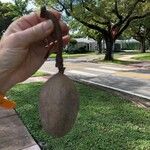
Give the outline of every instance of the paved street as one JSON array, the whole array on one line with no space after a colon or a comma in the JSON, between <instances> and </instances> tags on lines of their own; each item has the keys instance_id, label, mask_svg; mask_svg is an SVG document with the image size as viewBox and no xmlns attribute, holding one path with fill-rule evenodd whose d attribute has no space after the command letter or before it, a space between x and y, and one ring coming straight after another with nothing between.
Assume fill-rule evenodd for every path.
<instances>
[{"instance_id":1,"label":"paved street","mask_svg":"<svg viewBox=\"0 0 150 150\"><path fill-rule=\"evenodd\" d=\"M89 83L91 83L102 86L110 88L115 90L119 90L127 93L132 94L148 99L150 99L150 63L137 64L126 66L122 65L118 65L110 63L103 63L99 64L91 63L80 60L75 61L74 59L66 60L64 64L65 64L66 69L65 74L66 74L75 79ZM57 72L57 68L55 68L55 62L53 61L48 61L39 69L42 71L53 74Z\"/></svg>"}]
</instances>

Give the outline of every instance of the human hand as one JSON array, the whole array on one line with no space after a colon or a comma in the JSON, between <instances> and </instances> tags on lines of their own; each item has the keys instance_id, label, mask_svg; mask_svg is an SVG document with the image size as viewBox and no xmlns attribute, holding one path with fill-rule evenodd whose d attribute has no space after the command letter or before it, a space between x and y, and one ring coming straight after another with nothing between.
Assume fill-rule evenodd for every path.
<instances>
[{"instance_id":1,"label":"human hand","mask_svg":"<svg viewBox=\"0 0 150 150\"><path fill-rule=\"evenodd\" d=\"M4 94L13 86L18 83L27 79L28 78L38 70L45 61L45 57L50 50L51 52L54 45L55 47L55 43L52 43L54 37L53 32L54 26L51 20L46 20L42 18L40 18L40 15L36 13L32 13L32 14L24 16L17 20L12 23L8 28L4 34L0 42L0 92L4 93ZM52 10L51 12L55 15L60 23L63 35L63 42L65 46L68 43L69 39L68 32L68 28L65 23L63 23L60 19L60 14L56 11Z\"/></svg>"}]
</instances>

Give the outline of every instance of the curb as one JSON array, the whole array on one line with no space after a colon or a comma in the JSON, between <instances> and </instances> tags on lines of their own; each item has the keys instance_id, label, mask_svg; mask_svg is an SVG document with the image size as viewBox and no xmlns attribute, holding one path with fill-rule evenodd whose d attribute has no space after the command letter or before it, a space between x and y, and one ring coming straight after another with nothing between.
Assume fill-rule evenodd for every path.
<instances>
[{"instance_id":1,"label":"curb","mask_svg":"<svg viewBox=\"0 0 150 150\"><path fill-rule=\"evenodd\" d=\"M101 89L105 91L112 92L114 94L126 99L127 100L132 101L132 102L140 107L144 107L145 108L150 109L150 98L146 96L139 94L138 94L128 91L117 88L116 88L109 86L98 83L92 81L88 81L84 79L76 79L72 77L70 78L75 81L76 82L77 82L87 85Z\"/></svg>"}]
</instances>

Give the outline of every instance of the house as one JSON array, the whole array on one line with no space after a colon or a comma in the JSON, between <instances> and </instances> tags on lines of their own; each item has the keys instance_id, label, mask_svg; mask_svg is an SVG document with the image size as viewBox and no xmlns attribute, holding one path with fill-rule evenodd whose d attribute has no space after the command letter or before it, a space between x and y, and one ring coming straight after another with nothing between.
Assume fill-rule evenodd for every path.
<instances>
[{"instance_id":1,"label":"house","mask_svg":"<svg viewBox=\"0 0 150 150\"><path fill-rule=\"evenodd\" d=\"M130 39L122 40L116 40L115 43L115 50L114 48L115 51L128 50L135 50L140 49L140 42L135 39L131 38ZM102 49L106 49L106 45L104 40L102 40Z\"/></svg>"},{"instance_id":2,"label":"house","mask_svg":"<svg viewBox=\"0 0 150 150\"><path fill-rule=\"evenodd\" d=\"M116 43L120 44L121 49L124 50L135 50L140 49L140 42L133 38L129 38L131 39L123 40L116 40Z\"/></svg>"},{"instance_id":3,"label":"house","mask_svg":"<svg viewBox=\"0 0 150 150\"><path fill-rule=\"evenodd\" d=\"M73 39L75 42L71 44L67 47L68 51L75 53L74 52L80 53L81 52L94 51L98 50L98 46L97 41L96 41L93 39L86 37L88 38L75 38ZM132 38L125 40L116 40L114 47L114 51L118 52L116 51L127 50L136 50L140 48L140 42ZM102 40L102 49L104 50L106 49L106 45L104 40Z\"/></svg>"},{"instance_id":4,"label":"house","mask_svg":"<svg viewBox=\"0 0 150 150\"><path fill-rule=\"evenodd\" d=\"M88 52L89 51L94 51L98 49L97 43L98 42L90 38L75 38L75 39L77 42L75 46L77 49L78 49L82 47L86 48Z\"/></svg>"}]
</instances>

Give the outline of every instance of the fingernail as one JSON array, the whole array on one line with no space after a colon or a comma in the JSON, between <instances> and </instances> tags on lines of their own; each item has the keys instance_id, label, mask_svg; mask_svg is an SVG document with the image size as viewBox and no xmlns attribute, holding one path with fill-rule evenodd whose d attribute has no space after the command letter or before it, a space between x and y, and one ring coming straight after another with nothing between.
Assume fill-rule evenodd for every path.
<instances>
[{"instance_id":1,"label":"fingernail","mask_svg":"<svg viewBox=\"0 0 150 150\"><path fill-rule=\"evenodd\" d=\"M52 31L53 29L53 22L50 20L48 20L44 22L43 27L46 33L48 33Z\"/></svg>"}]
</instances>

